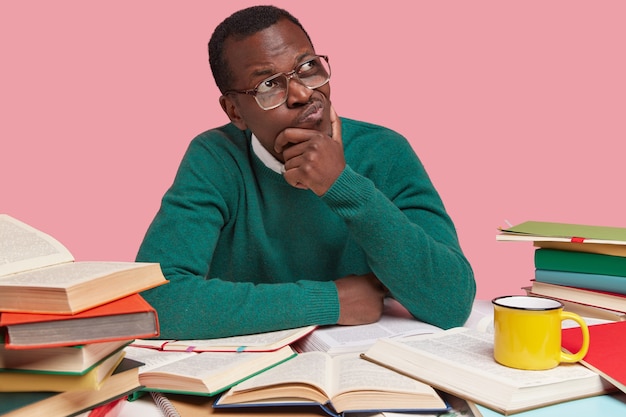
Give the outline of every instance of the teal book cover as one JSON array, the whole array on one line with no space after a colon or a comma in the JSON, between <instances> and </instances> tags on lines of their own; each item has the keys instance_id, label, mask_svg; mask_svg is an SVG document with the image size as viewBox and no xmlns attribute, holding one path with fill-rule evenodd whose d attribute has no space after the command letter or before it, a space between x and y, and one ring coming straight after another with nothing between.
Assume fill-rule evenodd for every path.
<instances>
[{"instance_id":1,"label":"teal book cover","mask_svg":"<svg viewBox=\"0 0 626 417\"><path fill-rule=\"evenodd\" d=\"M626 294L626 277L607 275L561 271L553 270L535 269L535 280L539 282L587 289L622 294Z\"/></svg>"}]
</instances>

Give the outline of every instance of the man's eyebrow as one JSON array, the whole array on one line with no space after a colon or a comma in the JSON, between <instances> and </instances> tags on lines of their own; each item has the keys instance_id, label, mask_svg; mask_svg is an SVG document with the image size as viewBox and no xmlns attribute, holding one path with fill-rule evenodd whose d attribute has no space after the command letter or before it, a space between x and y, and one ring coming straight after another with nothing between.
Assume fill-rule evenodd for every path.
<instances>
[{"instance_id":1,"label":"man's eyebrow","mask_svg":"<svg viewBox=\"0 0 626 417\"><path fill-rule=\"evenodd\" d=\"M262 68L264 69L259 69L252 72L251 75L254 78L256 78L264 76L270 76L276 73L275 72L275 71L269 68Z\"/></svg>"},{"instance_id":2,"label":"man's eyebrow","mask_svg":"<svg viewBox=\"0 0 626 417\"><path fill-rule=\"evenodd\" d=\"M262 68L255 70L251 73L252 78L265 77L269 77L279 72L269 68ZM310 52L304 52L297 56L294 63L294 68L306 61L305 58L314 56L314 54Z\"/></svg>"}]
</instances>

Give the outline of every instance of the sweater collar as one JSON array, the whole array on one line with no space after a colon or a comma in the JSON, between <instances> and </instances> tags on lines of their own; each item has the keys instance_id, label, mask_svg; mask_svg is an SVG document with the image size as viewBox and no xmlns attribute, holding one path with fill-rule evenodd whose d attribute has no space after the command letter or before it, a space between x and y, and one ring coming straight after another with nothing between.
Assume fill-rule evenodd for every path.
<instances>
[{"instance_id":1,"label":"sweater collar","mask_svg":"<svg viewBox=\"0 0 626 417\"><path fill-rule=\"evenodd\" d=\"M252 149L257 156L264 164L268 168L277 173L282 175L284 172L284 164L279 161L266 149L265 149L256 136L252 132L251 139Z\"/></svg>"}]
</instances>

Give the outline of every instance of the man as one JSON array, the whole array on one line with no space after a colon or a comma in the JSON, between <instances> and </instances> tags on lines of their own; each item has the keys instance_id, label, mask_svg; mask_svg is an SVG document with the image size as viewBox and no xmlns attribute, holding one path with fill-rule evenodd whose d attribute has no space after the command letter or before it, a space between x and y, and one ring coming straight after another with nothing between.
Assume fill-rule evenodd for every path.
<instances>
[{"instance_id":1,"label":"man","mask_svg":"<svg viewBox=\"0 0 626 417\"><path fill-rule=\"evenodd\" d=\"M418 319L446 328L462 325L470 311L476 290L472 271L459 246L455 229L438 195L407 140L386 128L338 117L330 103L330 58L316 53L307 33L292 15L272 6L258 6L236 12L217 27L209 43L209 59L215 80L221 92L220 103L231 124L202 133L192 141L138 253L137 261L159 262L170 283L142 294L158 310L162 338L214 338L310 325L373 323L381 317L385 296L394 297Z\"/></svg>"}]
</instances>

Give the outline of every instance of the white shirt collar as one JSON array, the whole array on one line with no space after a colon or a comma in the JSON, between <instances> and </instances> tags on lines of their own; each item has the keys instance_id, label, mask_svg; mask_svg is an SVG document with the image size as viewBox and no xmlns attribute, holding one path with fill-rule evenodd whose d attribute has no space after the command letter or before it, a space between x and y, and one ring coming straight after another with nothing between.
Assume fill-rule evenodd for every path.
<instances>
[{"instance_id":1,"label":"white shirt collar","mask_svg":"<svg viewBox=\"0 0 626 417\"><path fill-rule=\"evenodd\" d=\"M265 149L256 136L252 133L251 140L252 148L254 152L261 161L269 168L277 173L282 175L284 172L284 164L278 160L266 149Z\"/></svg>"}]
</instances>

